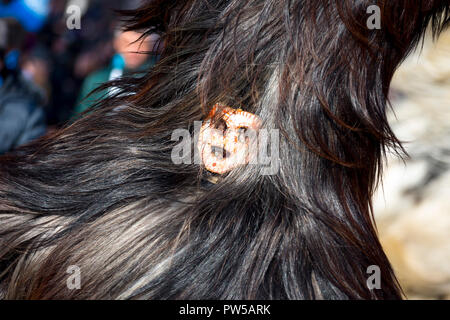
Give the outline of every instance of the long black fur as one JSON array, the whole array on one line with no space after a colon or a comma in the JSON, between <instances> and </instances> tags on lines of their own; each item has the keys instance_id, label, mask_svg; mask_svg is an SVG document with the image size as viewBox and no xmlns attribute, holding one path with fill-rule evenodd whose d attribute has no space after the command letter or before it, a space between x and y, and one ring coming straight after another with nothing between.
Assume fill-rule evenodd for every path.
<instances>
[{"instance_id":1,"label":"long black fur","mask_svg":"<svg viewBox=\"0 0 450 320\"><path fill-rule=\"evenodd\" d=\"M127 12L129 28L160 33L164 49L159 63L144 76L124 78L109 85L120 89L114 96L105 98L92 112L57 133L0 158L0 280L2 297L8 299L401 299L401 290L377 237L371 210L371 197L381 172L383 155L387 147L401 148L386 119L387 97L391 78L397 66L420 41L430 23L436 36L448 23L449 3L442 0L382 0L378 1L320 0L188 0L180 1L154 0L134 12ZM265 128L280 130L280 171L274 175L262 175L260 166L241 166L212 185L206 178L210 175L198 165L175 165L171 159L172 148L179 142L171 141L172 130L183 128L193 130L194 121L202 120L217 101L258 114L263 119ZM366 25L368 7L374 3L381 8L382 29L370 31ZM81 290L71 290L66 286L70 265L79 266L81 273ZM381 271L381 289L368 289L367 267L378 265Z\"/></svg>"}]
</instances>

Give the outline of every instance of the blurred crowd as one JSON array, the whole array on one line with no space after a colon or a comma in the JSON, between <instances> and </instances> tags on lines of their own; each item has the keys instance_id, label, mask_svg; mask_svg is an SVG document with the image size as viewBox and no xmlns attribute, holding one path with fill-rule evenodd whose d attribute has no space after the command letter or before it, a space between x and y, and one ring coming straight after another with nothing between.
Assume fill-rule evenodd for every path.
<instances>
[{"instance_id":1,"label":"blurred crowd","mask_svg":"<svg viewBox=\"0 0 450 320\"><path fill-rule=\"evenodd\" d=\"M87 97L88 93L106 81L119 77L126 72L150 68L158 57L141 53L152 51L158 37L149 36L142 39L139 32L122 32L120 17L116 10L130 10L139 6L140 0L0 0L0 155L41 136L47 132L71 120L76 115L91 107L105 93L99 92ZM67 21L72 18L80 20L80 25L72 27Z\"/></svg>"}]
</instances>

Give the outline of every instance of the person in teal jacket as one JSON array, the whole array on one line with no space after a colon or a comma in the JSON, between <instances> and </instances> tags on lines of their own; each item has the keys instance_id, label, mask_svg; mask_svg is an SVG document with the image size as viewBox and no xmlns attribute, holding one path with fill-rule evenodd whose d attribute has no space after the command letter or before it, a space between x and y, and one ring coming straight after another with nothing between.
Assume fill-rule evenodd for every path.
<instances>
[{"instance_id":1,"label":"person in teal jacket","mask_svg":"<svg viewBox=\"0 0 450 320\"><path fill-rule=\"evenodd\" d=\"M159 38L157 35L152 35L142 40L139 39L142 34L132 31L117 31L114 41L114 48L116 52L108 66L87 76L82 85L74 112L76 116L93 106L99 100L107 94L104 90L90 93L95 89L106 82L120 77L124 74L131 72L142 71L152 67L156 63L157 57L155 54L150 56L142 52L150 52L155 48Z\"/></svg>"}]
</instances>

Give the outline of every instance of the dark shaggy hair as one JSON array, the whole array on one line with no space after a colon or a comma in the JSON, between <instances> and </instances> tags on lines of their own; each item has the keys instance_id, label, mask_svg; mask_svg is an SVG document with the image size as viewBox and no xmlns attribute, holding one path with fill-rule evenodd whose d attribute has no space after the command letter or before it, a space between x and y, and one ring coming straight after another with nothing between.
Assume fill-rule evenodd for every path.
<instances>
[{"instance_id":1,"label":"dark shaggy hair","mask_svg":"<svg viewBox=\"0 0 450 320\"><path fill-rule=\"evenodd\" d=\"M385 148L400 147L386 120L387 95L393 73L404 57L418 44L430 23L436 36L448 22L449 6L447 0L247 0L154 0L129 15L128 28L160 33L164 48L160 62L147 74L114 82L115 96L106 97L95 110L59 132L0 158L0 294L7 299L400 299L401 291L377 237L371 210L371 198L378 178ZM194 121L202 120L217 101L258 114L266 127L280 130L280 171L274 175L261 175L259 165L239 167L212 184L206 181L208 174L198 165L175 165L171 159L172 148L179 142L171 141L172 131L181 127L192 130ZM381 8L381 30L369 30L366 25L368 7L374 3ZM66 286L68 266L77 265L81 272L81 290L71 290ZM375 264L381 269L381 289L368 289L366 268Z\"/></svg>"}]
</instances>

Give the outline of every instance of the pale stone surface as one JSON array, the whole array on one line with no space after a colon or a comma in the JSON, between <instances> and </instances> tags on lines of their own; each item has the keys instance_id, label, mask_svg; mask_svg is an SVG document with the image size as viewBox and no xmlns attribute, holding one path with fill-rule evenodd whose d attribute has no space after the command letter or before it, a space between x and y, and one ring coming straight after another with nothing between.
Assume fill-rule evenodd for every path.
<instances>
[{"instance_id":1,"label":"pale stone surface","mask_svg":"<svg viewBox=\"0 0 450 320\"><path fill-rule=\"evenodd\" d=\"M422 52L416 53L405 62L396 73L392 84L393 108L396 114L390 114L391 124L397 136L403 141L410 158L403 161L392 155L388 157L387 167L383 175L384 188L380 188L374 200L375 214L381 241L395 269L408 298L443 299L450 299L450 31L446 31L435 44L427 38Z\"/></svg>"}]
</instances>

